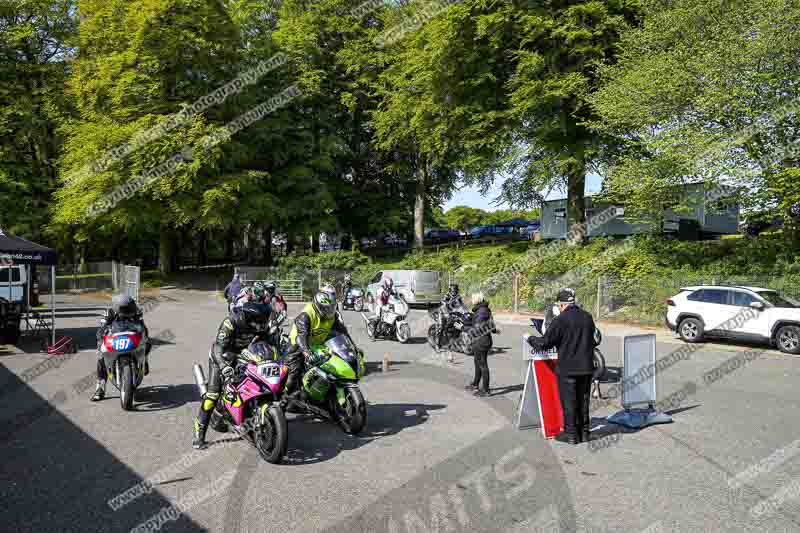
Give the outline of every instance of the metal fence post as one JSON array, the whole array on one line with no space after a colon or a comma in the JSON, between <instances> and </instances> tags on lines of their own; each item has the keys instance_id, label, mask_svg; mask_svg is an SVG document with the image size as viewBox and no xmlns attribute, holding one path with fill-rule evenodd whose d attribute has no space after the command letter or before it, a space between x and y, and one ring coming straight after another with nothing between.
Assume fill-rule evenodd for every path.
<instances>
[{"instance_id":1,"label":"metal fence post","mask_svg":"<svg viewBox=\"0 0 800 533\"><path fill-rule=\"evenodd\" d=\"M513 307L514 313L518 313L519 305L519 274L514 274L513 291Z\"/></svg>"},{"instance_id":2,"label":"metal fence post","mask_svg":"<svg viewBox=\"0 0 800 533\"><path fill-rule=\"evenodd\" d=\"M595 308L595 315L598 320L600 318L601 306L602 291L603 281L603 275L599 275L597 283L597 296Z\"/></svg>"},{"instance_id":3,"label":"metal fence post","mask_svg":"<svg viewBox=\"0 0 800 533\"><path fill-rule=\"evenodd\" d=\"M322 288L322 271L320 268L318 271L318 290L321 290Z\"/></svg>"}]
</instances>

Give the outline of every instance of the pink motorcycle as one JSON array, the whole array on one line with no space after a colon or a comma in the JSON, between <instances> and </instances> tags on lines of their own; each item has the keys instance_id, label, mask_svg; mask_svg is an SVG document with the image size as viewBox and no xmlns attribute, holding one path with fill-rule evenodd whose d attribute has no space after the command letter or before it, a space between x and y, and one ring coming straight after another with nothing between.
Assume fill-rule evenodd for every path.
<instances>
[{"instance_id":1,"label":"pink motorcycle","mask_svg":"<svg viewBox=\"0 0 800 533\"><path fill-rule=\"evenodd\" d=\"M223 433L231 429L253 445L267 462L276 464L281 462L286 453L288 441L288 434L286 418L278 402L285 387L288 371L284 361L274 359L275 353L271 347L262 341L254 340L243 354L245 360L237 361L235 377L223 385L221 396L211 417L211 426L215 431ZM193 368L196 382L202 398L207 390L207 381L200 366L196 363Z\"/></svg>"}]
</instances>

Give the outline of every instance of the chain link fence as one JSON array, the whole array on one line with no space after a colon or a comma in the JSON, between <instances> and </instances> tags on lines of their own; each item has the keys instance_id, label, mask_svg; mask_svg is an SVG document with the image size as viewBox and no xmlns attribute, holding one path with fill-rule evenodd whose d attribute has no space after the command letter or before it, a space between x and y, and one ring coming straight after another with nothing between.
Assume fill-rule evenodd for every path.
<instances>
[{"instance_id":1,"label":"chain link fence","mask_svg":"<svg viewBox=\"0 0 800 533\"><path fill-rule=\"evenodd\" d=\"M736 286L748 286L776 290L793 300L800 300L800 286L789 278L762 276L739 277L707 276L638 276L633 278L589 272L584 276L566 274L548 277L531 277L523 272L511 275L493 290L487 290L487 278L469 270L460 270L443 273L445 291L447 282L456 282L465 301L473 293L482 291L489 300L494 308L522 313L542 313L546 305L555 301L559 290L565 286L576 290L576 300L584 308L592 313L596 320L611 320L653 325L663 324L666 308L666 300L680 292L682 288L701 285Z\"/></svg>"}]
</instances>

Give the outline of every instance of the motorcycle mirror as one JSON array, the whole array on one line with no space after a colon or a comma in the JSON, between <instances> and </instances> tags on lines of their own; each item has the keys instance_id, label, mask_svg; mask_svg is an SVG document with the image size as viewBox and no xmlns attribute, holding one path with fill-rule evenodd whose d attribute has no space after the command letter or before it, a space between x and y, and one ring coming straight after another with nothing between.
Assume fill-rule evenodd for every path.
<instances>
[{"instance_id":1,"label":"motorcycle mirror","mask_svg":"<svg viewBox=\"0 0 800 533\"><path fill-rule=\"evenodd\" d=\"M532 318L531 321L534 327L539 334L542 335L543 333L542 334L543 319Z\"/></svg>"}]
</instances>

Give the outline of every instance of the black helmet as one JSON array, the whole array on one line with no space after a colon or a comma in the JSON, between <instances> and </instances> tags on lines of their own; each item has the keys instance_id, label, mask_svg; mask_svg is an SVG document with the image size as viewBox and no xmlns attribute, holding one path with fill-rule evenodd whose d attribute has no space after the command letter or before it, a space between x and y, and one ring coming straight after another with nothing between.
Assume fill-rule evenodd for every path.
<instances>
[{"instance_id":1,"label":"black helmet","mask_svg":"<svg viewBox=\"0 0 800 533\"><path fill-rule=\"evenodd\" d=\"M313 305L320 317L326 320L329 320L335 317L336 309L336 301L328 292L320 291L314 296Z\"/></svg>"},{"instance_id":2,"label":"black helmet","mask_svg":"<svg viewBox=\"0 0 800 533\"><path fill-rule=\"evenodd\" d=\"M458 296L459 294L459 285L454 283L449 285L448 292L451 296Z\"/></svg>"},{"instance_id":3,"label":"black helmet","mask_svg":"<svg viewBox=\"0 0 800 533\"><path fill-rule=\"evenodd\" d=\"M277 291L277 284L273 281L268 281L264 286L264 287L266 291L269 295L271 297L275 296L275 295Z\"/></svg>"},{"instance_id":4,"label":"black helmet","mask_svg":"<svg viewBox=\"0 0 800 533\"><path fill-rule=\"evenodd\" d=\"M112 302L112 307L115 313L121 318L132 318L136 316L137 310L136 304L133 298L125 294L122 294L115 297Z\"/></svg>"},{"instance_id":5,"label":"black helmet","mask_svg":"<svg viewBox=\"0 0 800 533\"><path fill-rule=\"evenodd\" d=\"M244 303L239 310L241 318L247 326L261 332L266 329L270 311L269 306L261 303L252 302Z\"/></svg>"}]
</instances>

